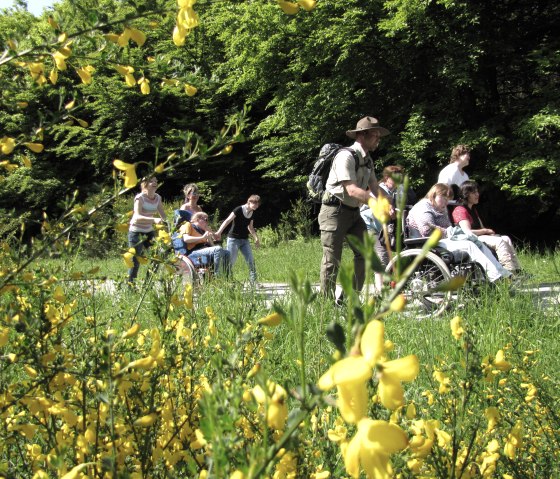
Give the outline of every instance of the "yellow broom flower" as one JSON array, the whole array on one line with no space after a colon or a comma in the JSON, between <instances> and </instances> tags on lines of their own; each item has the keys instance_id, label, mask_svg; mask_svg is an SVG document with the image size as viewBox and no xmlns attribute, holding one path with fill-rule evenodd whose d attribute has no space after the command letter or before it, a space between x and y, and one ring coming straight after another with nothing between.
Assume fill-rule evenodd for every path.
<instances>
[{"instance_id":1,"label":"yellow broom flower","mask_svg":"<svg viewBox=\"0 0 560 479\"><path fill-rule=\"evenodd\" d=\"M135 420L133 424L138 427L149 427L153 425L156 421L158 417L156 413L151 413L149 414L141 417Z\"/></svg>"},{"instance_id":2,"label":"yellow broom flower","mask_svg":"<svg viewBox=\"0 0 560 479\"><path fill-rule=\"evenodd\" d=\"M185 92L187 95L192 97L193 96L198 92L197 88L189 84L185 84L184 87Z\"/></svg>"},{"instance_id":3,"label":"yellow broom flower","mask_svg":"<svg viewBox=\"0 0 560 479\"><path fill-rule=\"evenodd\" d=\"M142 77L138 80L138 84L140 84L140 89L142 94L147 95L150 93L150 89L149 80L144 77Z\"/></svg>"},{"instance_id":4,"label":"yellow broom flower","mask_svg":"<svg viewBox=\"0 0 560 479\"><path fill-rule=\"evenodd\" d=\"M146 35L141 31L135 28L130 28L130 39L136 43L139 47L142 47L146 40Z\"/></svg>"},{"instance_id":5,"label":"yellow broom flower","mask_svg":"<svg viewBox=\"0 0 560 479\"><path fill-rule=\"evenodd\" d=\"M289 15L294 15L298 13L299 9L299 4L288 1L282 0L278 0L279 5L283 12Z\"/></svg>"},{"instance_id":6,"label":"yellow broom flower","mask_svg":"<svg viewBox=\"0 0 560 479\"><path fill-rule=\"evenodd\" d=\"M113 162L115 168L124 172L124 186L127 188L132 188L137 185L138 181L135 168L136 168L136 164L130 164L122 161L116 158Z\"/></svg>"},{"instance_id":7,"label":"yellow broom flower","mask_svg":"<svg viewBox=\"0 0 560 479\"><path fill-rule=\"evenodd\" d=\"M87 85L91 84L92 80L92 76L89 70L85 68L81 68L76 70L77 74L79 75L81 80L83 84Z\"/></svg>"},{"instance_id":8,"label":"yellow broom flower","mask_svg":"<svg viewBox=\"0 0 560 479\"><path fill-rule=\"evenodd\" d=\"M14 138L7 137L3 137L0 141L0 149L2 153L6 155L11 154L14 149L16 145L15 140Z\"/></svg>"},{"instance_id":9,"label":"yellow broom flower","mask_svg":"<svg viewBox=\"0 0 560 479\"><path fill-rule=\"evenodd\" d=\"M390 462L390 455L403 450L408 446L408 440L406 434L398 425L383 421L364 418L358 424L358 429L356 434L348 444L343 453L346 470L351 477L356 478L360 477L360 467L364 470L368 478L383 479L389 479L393 477L393 471Z\"/></svg>"},{"instance_id":10,"label":"yellow broom flower","mask_svg":"<svg viewBox=\"0 0 560 479\"><path fill-rule=\"evenodd\" d=\"M258 324L269 326L277 326L282 322L283 318L279 313L273 313L258 320Z\"/></svg>"},{"instance_id":11,"label":"yellow broom flower","mask_svg":"<svg viewBox=\"0 0 560 479\"><path fill-rule=\"evenodd\" d=\"M44 147L44 145L40 143L32 143L26 142L28 143L24 143L24 147L25 145L27 148L35 153L39 153L43 151Z\"/></svg>"},{"instance_id":12,"label":"yellow broom flower","mask_svg":"<svg viewBox=\"0 0 560 479\"><path fill-rule=\"evenodd\" d=\"M302 8L307 11L312 11L316 6L316 1L314 0L297 0L297 2L300 6Z\"/></svg>"},{"instance_id":13,"label":"yellow broom flower","mask_svg":"<svg viewBox=\"0 0 560 479\"><path fill-rule=\"evenodd\" d=\"M453 337L457 340L460 340L465 331L462 325L462 318L459 316L454 316L450 322L450 325Z\"/></svg>"}]
</instances>

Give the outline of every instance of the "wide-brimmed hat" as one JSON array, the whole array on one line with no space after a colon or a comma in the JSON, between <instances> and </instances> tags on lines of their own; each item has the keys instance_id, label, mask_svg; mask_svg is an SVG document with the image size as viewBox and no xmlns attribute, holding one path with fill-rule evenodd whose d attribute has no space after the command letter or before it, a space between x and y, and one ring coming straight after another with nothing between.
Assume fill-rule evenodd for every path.
<instances>
[{"instance_id":1,"label":"wide-brimmed hat","mask_svg":"<svg viewBox=\"0 0 560 479\"><path fill-rule=\"evenodd\" d=\"M357 132L366 131L374 129L379 131L381 136L385 136L390 134L389 130L380 126L379 122L376 118L368 116L361 119L358 122L355 130L350 130L346 131L346 135L355 140Z\"/></svg>"}]
</instances>

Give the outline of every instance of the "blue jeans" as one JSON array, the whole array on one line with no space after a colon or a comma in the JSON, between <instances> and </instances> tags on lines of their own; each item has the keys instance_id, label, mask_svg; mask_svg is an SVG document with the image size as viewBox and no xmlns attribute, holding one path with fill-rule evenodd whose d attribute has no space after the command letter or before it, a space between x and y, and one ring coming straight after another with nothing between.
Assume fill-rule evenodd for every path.
<instances>
[{"instance_id":1,"label":"blue jeans","mask_svg":"<svg viewBox=\"0 0 560 479\"><path fill-rule=\"evenodd\" d=\"M230 261L232 268L237 259L238 251L240 250L246 261L249 268L250 276L250 282L255 283L257 279L256 269L253 255L249 239L242 239L227 237L227 249L230 254Z\"/></svg>"},{"instance_id":2,"label":"blue jeans","mask_svg":"<svg viewBox=\"0 0 560 479\"><path fill-rule=\"evenodd\" d=\"M128 243L129 247L135 247L136 253L132 260L133 262L133 267L128 270L128 282L133 283L137 276L139 268L139 263L136 256L142 256L143 250L149 247L155 237L155 230L147 233L129 231L128 236Z\"/></svg>"},{"instance_id":3,"label":"blue jeans","mask_svg":"<svg viewBox=\"0 0 560 479\"><path fill-rule=\"evenodd\" d=\"M224 249L220 246L213 246L211 247L207 247L195 250L188 254L188 258L192 261L195 266L201 265L203 266L213 261L214 266L214 274L219 275L221 271L227 276L229 275L230 267L230 255L229 251Z\"/></svg>"}]
</instances>

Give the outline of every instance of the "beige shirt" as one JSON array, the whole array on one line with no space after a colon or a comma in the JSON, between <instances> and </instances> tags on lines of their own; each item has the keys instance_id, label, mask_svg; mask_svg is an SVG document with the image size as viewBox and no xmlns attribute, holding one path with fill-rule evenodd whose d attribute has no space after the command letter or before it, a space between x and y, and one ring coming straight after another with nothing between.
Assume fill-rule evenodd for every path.
<instances>
[{"instance_id":1,"label":"beige shirt","mask_svg":"<svg viewBox=\"0 0 560 479\"><path fill-rule=\"evenodd\" d=\"M335 156L326 184L326 190L332 195L338 198L345 205L351 207L357 207L361 205L360 201L348 195L344 187L341 183L343 181L351 181L356 183L360 188L364 189L368 188L370 176L374 174L373 165L370 158L359 143L355 142L350 148L357 152L360 159L360 165L356 172L354 156L347 150L342 150Z\"/></svg>"}]
</instances>

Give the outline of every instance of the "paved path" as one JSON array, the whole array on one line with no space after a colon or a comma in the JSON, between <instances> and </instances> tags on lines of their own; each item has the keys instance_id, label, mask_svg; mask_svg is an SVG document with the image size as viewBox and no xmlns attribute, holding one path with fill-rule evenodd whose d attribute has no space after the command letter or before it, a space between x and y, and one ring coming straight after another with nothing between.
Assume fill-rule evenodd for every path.
<instances>
[{"instance_id":1,"label":"paved path","mask_svg":"<svg viewBox=\"0 0 560 479\"><path fill-rule=\"evenodd\" d=\"M560 311L560 281L553 283L545 283L514 287L510 290L514 296L525 295L530 296L536 307ZM268 282L259 284L255 291L262 295L267 303L272 304L273 301L280 299L285 296L290 292L290 286L286 283L276 283ZM101 280L93 282L86 282L86 289L94 288L96 292L114 294L117 290L116 283L112 280ZM311 286L318 292L319 287L318 283ZM341 288L337 285L337 292Z\"/></svg>"}]
</instances>

